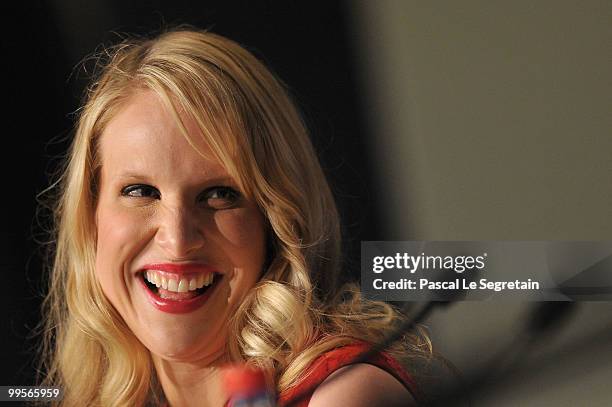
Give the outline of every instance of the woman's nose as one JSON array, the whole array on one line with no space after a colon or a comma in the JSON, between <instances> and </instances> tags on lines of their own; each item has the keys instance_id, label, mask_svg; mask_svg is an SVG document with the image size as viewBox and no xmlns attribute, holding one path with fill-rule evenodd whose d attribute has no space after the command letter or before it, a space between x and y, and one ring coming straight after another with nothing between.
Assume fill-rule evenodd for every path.
<instances>
[{"instance_id":1,"label":"woman's nose","mask_svg":"<svg viewBox=\"0 0 612 407\"><path fill-rule=\"evenodd\" d=\"M155 238L156 243L165 251L168 256L174 259L181 259L187 257L204 246L204 238L199 217L187 208L181 207L175 208L165 208L159 222L158 229Z\"/></svg>"}]
</instances>

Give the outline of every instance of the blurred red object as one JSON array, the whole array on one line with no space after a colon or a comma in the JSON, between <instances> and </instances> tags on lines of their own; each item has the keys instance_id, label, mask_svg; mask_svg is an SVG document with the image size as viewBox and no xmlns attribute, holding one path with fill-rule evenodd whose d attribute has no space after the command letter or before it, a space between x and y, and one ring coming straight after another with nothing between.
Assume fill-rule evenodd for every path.
<instances>
[{"instance_id":1,"label":"blurred red object","mask_svg":"<svg viewBox=\"0 0 612 407\"><path fill-rule=\"evenodd\" d=\"M229 401L228 406L268 406L272 407L276 405L274 396L269 392L266 381L265 373L263 370L241 365L231 365L224 368L222 374L222 379L224 388L229 397Z\"/></svg>"}]
</instances>

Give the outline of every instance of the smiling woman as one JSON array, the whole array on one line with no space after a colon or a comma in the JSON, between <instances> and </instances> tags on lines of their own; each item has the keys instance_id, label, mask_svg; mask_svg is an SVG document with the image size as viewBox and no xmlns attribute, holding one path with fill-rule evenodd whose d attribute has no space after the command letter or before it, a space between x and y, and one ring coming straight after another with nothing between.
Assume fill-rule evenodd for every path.
<instances>
[{"instance_id":1,"label":"smiling woman","mask_svg":"<svg viewBox=\"0 0 612 407\"><path fill-rule=\"evenodd\" d=\"M63 406L122 405L223 406L230 397L221 384L222 370L230 363L242 363L263 370L268 386L280 405L406 405L419 396L412 361L430 356L429 341L418 332L406 335L403 342L348 371L343 370L358 355L401 323L403 318L386 303L363 300L354 286L339 288L340 239L338 214L331 193L299 115L278 80L248 52L228 39L204 31L174 30L149 40L127 41L109 50L100 73L89 89L63 176L58 184L60 195L56 211L56 251L45 308L47 325L42 358L43 383L64 388Z\"/></svg>"},{"instance_id":2,"label":"smiling woman","mask_svg":"<svg viewBox=\"0 0 612 407\"><path fill-rule=\"evenodd\" d=\"M214 158L194 120L186 115L180 118L192 144L183 135L161 100L153 91L136 90L124 103L124 107L110 121L100 136L98 156L100 163L96 212L97 237L95 274L105 295L140 342L152 352L154 365L161 365L167 360L187 360L195 354L203 366L209 365L221 358L227 333L223 331L232 311L261 277L265 256L265 221L256 203L238 193L239 188L218 160Z\"/></svg>"}]
</instances>

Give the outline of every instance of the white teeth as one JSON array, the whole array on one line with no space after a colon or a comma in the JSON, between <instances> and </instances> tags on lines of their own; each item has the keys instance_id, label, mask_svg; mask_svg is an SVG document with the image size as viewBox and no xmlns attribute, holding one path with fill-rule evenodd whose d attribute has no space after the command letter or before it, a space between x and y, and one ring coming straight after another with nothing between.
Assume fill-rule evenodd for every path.
<instances>
[{"instance_id":1,"label":"white teeth","mask_svg":"<svg viewBox=\"0 0 612 407\"><path fill-rule=\"evenodd\" d=\"M202 274L197 276L196 287L199 288L203 287L205 278L206 278L206 275Z\"/></svg>"},{"instance_id":2,"label":"white teeth","mask_svg":"<svg viewBox=\"0 0 612 407\"><path fill-rule=\"evenodd\" d=\"M190 279L183 278L178 280L163 276L163 275L155 270L147 270L144 274L145 279L155 286L174 292L186 292L195 290L211 284L214 278L214 273L206 273L200 274Z\"/></svg>"},{"instance_id":3,"label":"white teeth","mask_svg":"<svg viewBox=\"0 0 612 407\"><path fill-rule=\"evenodd\" d=\"M169 279L168 282L168 290L171 291L177 292L178 290L178 285L177 281L173 279Z\"/></svg>"},{"instance_id":4,"label":"white teeth","mask_svg":"<svg viewBox=\"0 0 612 407\"><path fill-rule=\"evenodd\" d=\"M182 279L179 281L178 288L178 292L187 292L188 290L188 283L186 279Z\"/></svg>"}]
</instances>

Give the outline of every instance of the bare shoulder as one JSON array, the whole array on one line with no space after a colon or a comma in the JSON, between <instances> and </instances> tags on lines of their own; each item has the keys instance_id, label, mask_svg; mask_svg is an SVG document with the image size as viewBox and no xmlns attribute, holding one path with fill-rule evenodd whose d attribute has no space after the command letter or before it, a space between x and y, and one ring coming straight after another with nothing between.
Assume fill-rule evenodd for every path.
<instances>
[{"instance_id":1,"label":"bare shoulder","mask_svg":"<svg viewBox=\"0 0 612 407\"><path fill-rule=\"evenodd\" d=\"M417 405L409 391L394 377L389 373L373 365L367 364L356 364L339 369L329 376L315 391L309 403L309 407L325 407L333 405L351 407L381 406L390 407L408 407Z\"/></svg>"}]
</instances>

